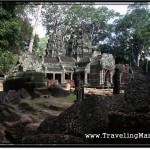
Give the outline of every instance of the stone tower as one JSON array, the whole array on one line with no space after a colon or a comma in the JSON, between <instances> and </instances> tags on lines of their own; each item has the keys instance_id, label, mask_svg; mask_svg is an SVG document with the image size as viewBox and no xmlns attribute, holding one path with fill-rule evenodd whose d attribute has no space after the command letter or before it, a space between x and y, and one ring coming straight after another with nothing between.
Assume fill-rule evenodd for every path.
<instances>
[{"instance_id":1,"label":"stone tower","mask_svg":"<svg viewBox=\"0 0 150 150\"><path fill-rule=\"evenodd\" d=\"M60 55L61 54L65 53L65 51L64 44L65 46L63 39L62 41L62 36L60 32L58 31L57 30L57 34L54 32L49 34L49 40L48 38L47 48L45 52L46 53L46 57L47 55L51 57L56 57Z\"/></svg>"},{"instance_id":2,"label":"stone tower","mask_svg":"<svg viewBox=\"0 0 150 150\"><path fill-rule=\"evenodd\" d=\"M84 31L80 28L76 28L74 32L72 32L69 42L69 44L68 48L66 52L67 55L73 57L77 62L81 60L79 59L81 59L86 56L91 56L92 54L91 44L90 43L86 34L82 32Z\"/></svg>"}]
</instances>

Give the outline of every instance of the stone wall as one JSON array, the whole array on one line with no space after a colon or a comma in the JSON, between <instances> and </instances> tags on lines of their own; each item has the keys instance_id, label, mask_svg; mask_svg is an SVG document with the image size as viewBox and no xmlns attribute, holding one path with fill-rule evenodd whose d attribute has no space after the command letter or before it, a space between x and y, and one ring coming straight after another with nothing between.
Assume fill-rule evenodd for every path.
<instances>
[{"instance_id":1,"label":"stone wall","mask_svg":"<svg viewBox=\"0 0 150 150\"><path fill-rule=\"evenodd\" d=\"M31 70L35 70L37 72L43 72L44 71L42 65L42 59L39 57L34 55L29 52L26 52L22 54L19 58L19 64L23 67L23 71Z\"/></svg>"}]
</instances>

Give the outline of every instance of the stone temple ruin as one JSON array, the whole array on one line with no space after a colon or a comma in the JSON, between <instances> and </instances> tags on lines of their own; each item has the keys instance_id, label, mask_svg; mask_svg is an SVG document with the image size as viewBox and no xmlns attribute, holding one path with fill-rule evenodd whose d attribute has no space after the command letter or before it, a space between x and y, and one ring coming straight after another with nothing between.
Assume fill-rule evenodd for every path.
<instances>
[{"instance_id":1,"label":"stone temple ruin","mask_svg":"<svg viewBox=\"0 0 150 150\"><path fill-rule=\"evenodd\" d=\"M76 38L71 40L72 49L69 48L66 53L62 54L55 52L51 52L54 50L48 47L46 51L50 51L44 57L38 57L28 52L22 54L19 58L16 66L7 79L7 84L4 91L0 93L1 102L0 107L0 122L4 122L7 128L3 137L9 139L8 143L19 144L131 144L135 143L138 144L149 143L149 138L144 141L141 139L135 139L126 138L125 140L121 138L119 140L113 139L91 138L85 138L85 134L90 133L90 134L105 133L149 133L150 131L150 105L150 94L149 90L150 86L150 80L141 80L144 76L140 68L136 67L131 67L126 64L116 64L113 55L96 51L92 52L90 48L81 44L82 40L77 37L81 34L72 37ZM80 75L80 80L83 80L85 86L90 87L102 88L107 87L113 87L113 78L115 67L120 71L120 81L122 85L128 83L125 89L125 94L119 94L107 96L99 94L100 95L92 94L85 94L81 101L77 98L72 105L63 112L56 116L48 113L48 116L45 120L42 116L43 121L39 124L33 124L34 120L25 118L16 113L12 107L8 105L12 102L19 103L19 108L33 112L36 110L24 101L20 103L21 98L23 99L34 96L33 93L39 95L37 88L43 87L47 84L53 92L52 96L56 97L61 96L59 91L65 91L57 85L50 86L52 84L57 81L61 85L68 83L66 82L72 83L74 78L73 77L76 72ZM49 107L47 101L45 106L49 109L53 107L55 111L61 108L50 105ZM67 90L64 92L65 97L70 94ZM79 46L75 45L78 39L80 39ZM10 125L9 121L16 121L16 123ZM31 90L35 88L33 82L36 86L36 91ZM0 138L0 143L3 143L2 138ZM131 82L131 81L138 80L140 81ZM23 86L26 89L22 89ZM39 112L42 113L41 109ZM8 78L12 76L13 78Z\"/></svg>"},{"instance_id":2,"label":"stone temple ruin","mask_svg":"<svg viewBox=\"0 0 150 150\"><path fill-rule=\"evenodd\" d=\"M122 85L134 80L134 76L137 69L132 68L128 65L120 64L115 64L115 60L112 54L102 53L98 51L92 51L92 47L85 33L83 34L82 30L80 29L74 31L70 37L68 49L62 53L62 52L57 51L51 47L51 39L48 40L47 48L45 51L45 55L41 57L35 56L32 54L28 52L22 54L19 58L18 63L13 72L15 75L15 72L23 72L30 71L41 72L45 74L45 78L47 81L47 86L49 86L53 83L56 82L63 85L66 85L66 83L70 83L71 86L75 86L74 85L73 77L75 69L80 75L80 80L82 80L84 84L84 86L89 87L95 87L100 88L109 87L113 87L113 76L115 67L119 68L120 74L120 81Z\"/></svg>"}]
</instances>

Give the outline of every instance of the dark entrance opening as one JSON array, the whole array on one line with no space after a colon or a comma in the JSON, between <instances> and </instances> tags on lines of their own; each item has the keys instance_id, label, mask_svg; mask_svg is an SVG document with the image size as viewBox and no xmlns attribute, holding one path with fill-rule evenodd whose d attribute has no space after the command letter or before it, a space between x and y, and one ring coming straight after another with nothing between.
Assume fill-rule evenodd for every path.
<instances>
[{"instance_id":1,"label":"dark entrance opening","mask_svg":"<svg viewBox=\"0 0 150 150\"><path fill-rule=\"evenodd\" d=\"M106 84L111 82L110 79L110 71L108 70L106 70L105 78L105 82Z\"/></svg>"},{"instance_id":2,"label":"dark entrance opening","mask_svg":"<svg viewBox=\"0 0 150 150\"><path fill-rule=\"evenodd\" d=\"M65 73L65 80L71 80L71 73Z\"/></svg>"},{"instance_id":3,"label":"dark entrance opening","mask_svg":"<svg viewBox=\"0 0 150 150\"><path fill-rule=\"evenodd\" d=\"M80 75L80 79L83 80L84 80L85 77L84 72L81 72Z\"/></svg>"},{"instance_id":4,"label":"dark entrance opening","mask_svg":"<svg viewBox=\"0 0 150 150\"><path fill-rule=\"evenodd\" d=\"M51 73L47 73L47 79L52 80L53 78L53 74Z\"/></svg>"},{"instance_id":5,"label":"dark entrance opening","mask_svg":"<svg viewBox=\"0 0 150 150\"><path fill-rule=\"evenodd\" d=\"M0 78L4 78L4 75L0 75Z\"/></svg>"},{"instance_id":6,"label":"dark entrance opening","mask_svg":"<svg viewBox=\"0 0 150 150\"><path fill-rule=\"evenodd\" d=\"M55 74L55 80L58 80L59 83L61 83L61 74Z\"/></svg>"},{"instance_id":7,"label":"dark entrance opening","mask_svg":"<svg viewBox=\"0 0 150 150\"><path fill-rule=\"evenodd\" d=\"M87 83L90 83L90 74L88 72L87 77Z\"/></svg>"}]
</instances>

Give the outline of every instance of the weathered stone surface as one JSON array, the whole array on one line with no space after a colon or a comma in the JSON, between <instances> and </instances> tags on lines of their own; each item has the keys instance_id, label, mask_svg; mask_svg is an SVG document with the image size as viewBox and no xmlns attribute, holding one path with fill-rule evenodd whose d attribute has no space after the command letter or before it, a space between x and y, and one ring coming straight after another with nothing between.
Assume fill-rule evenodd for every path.
<instances>
[{"instance_id":1,"label":"weathered stone surface","mask_svg":"<svg viewBox=\"0 0 150 150\"><path fill-rule=\"evenodd\" d=\"M0 103L6 103L4 104L9 103L19 103L21 99L29 98L30 96L26 90L24 89L19 89L18 91L14 90L10 90L6 93L5 91L0 92Z\"/></svg>"},{"instance_id":2,"label":"weathered stone surface","mask_svg":"<svg viewBox=\"0 0 150 150\"><path fill-rule=\"evenodd\" d=\"M31 112L35 111L35 109L27 103L23 102L18 105L19 109L21 109L23 111L31 111Z\"/></svg>"},{"instance_id":3,"label":"weathered stone surface","mask_svg":"<svg viewBox=\"0 0 150 150\"><path fill-rule=\"evenodd\" d=\"M0 133L0 144L11 144L11 142L6 139L5 135L1 130Z\"/></svg>"},{"instance_id":4,"label":"weathered stone surface","mask_svg":"<svg viewBox=\"0 0 150 150\"><path fill-rule=\"evenodd\" d=\"M108 144L112 143L121 144L148 144L150 142L149 138L138 138L137 134L139 134L144 137L145 136L141 134L149 134L150 132L150 127L149 129L150 123L150 114L148 113L128 113L116 112L112 112L108 115L109 119L109 133L114 133L112 134L119 133L126 133L126 136L131 137L133 138L119 139L119 137L116 141L115 139L106 140ZM134 134L131 136L129 136L129 134Z\"/></svg>"},{"instance_id":5,"label":"weathered stone surface","mask_svg":"<svg viewBox=\"0 0 150 150\"><path fill-rule=\"evenodd\" d=\"M20 96L16 90L9 90L7 93L7 94L4 99L5 102L8 103L20 100L22 98Z\"/></svg>"},{"instance_id":6,"label":"weathered stone surface","mask_svg":"<svg viewBox=\"0 0 150 150\"><path fill-rule=\"evenodd\" d=\"M26 136L32 135L30 136L36 135L37 132L37 128L39 127L39 124L36 124L32 123L27 125L26 125L24 129L24 132L23 135L24 133L23 137Z\"/></svg>"},{"instance_id":7,"label":"weathered stone surface","mask_svg":"<svg viewBox=\"0 0 150 150\"><path fill-rule=\"evenodd\" d=\"M21 116L20 120L17 122L20 123L24 126L25 126L33 122L34 121L30 118L26 116Z\"/></svg>"},{"instance_id":8,"label":"weathered stone surface","mask_svg":"<svg viewBox=\"0 0 150 150\"><path fill-rule=\"evenodd\" d=\"M66 109L61 106L51 105L48 107L53 110L60 111L60 110L64 110Z\"/></svg>"},{"instance_id":9,"label":"weathered stone surface","mask_svg":"<svg viewBox=\"0 0 150 150\"><path fill-rule=\"evenodd\" d=\"M150 80L138 80L140 81L136 81L128 84L125 90L125 100L129 107L130 107L131 111L142 112L146 112L150 111Z\"/></svg>"},{"instance_id":10,"label":"weathered stone surface","mask_svg":"<svg viewBox=\"0 0 150 150\"><path fill-rule=\"evenodd\" d=\"M78 101L70 107L64 112L59 115L58 117L50 119L50 121L48 120L43 121L38 129L39 134L40 133L55 134L68 134L76 136L84 136L85 133L92 133L96 131L106 130L108 121L106 111L97 97L92 95L90 96L91 95L81 102Z\"/></svg>"},{"instance_id":11,"label":"weathered stone surface","mask_svg":"<svg viewBox=\"0 0 150 150\"><path fill-rule=\"evenodd\" d=\"M0 94L0 103L5 103L5 100L4 99L6 95L6 92L5 91L1 91Z\"/></svg>"},{"instance_id":12,"label":"weathered stone surface","mask_svg":"<svg viewBox=\"0 0 150 150\"><path fill-rule=\"evenodd\" d=\"M106 111L117 111L130 112L130 110L126 102L125 103L124 94L116 94L118 95L106 96L98 96L100 99L103 106L104 107L108 110Z\"/></svg>"},{"instance_id":13,"label":"weathered stone surface","mask_svg":"<svg viewBox=\"0 0 150 150\"><path fill-rule=\"evenodd\" d=\"M4 87L4 91L14 90L18 91L18 90L23 88L26 89L29 94L32 95L32 94L34 90L35 87L36 89L36 83L43 82L45 82L45 74L43 72L27 71L25 72L19 72L13 73L7 76L7 77L4 81L3 85Z\"/></svg>"},{"instance_id":14,"label":"weathered stone surface","mask_svg":"<svg viewBox=\"0 0 150 150\"><path fill-rule=\"evenodd\" d=\"M40 98L41 97L41 93L37 91L34 91L32 97L32 99L36 98Z\"/></svg>"},{"instance_id":15,"label":"weathered stone surface","mask_svg":"<svg viewBox=\"0 0 150 150\"><path fill-rule=\"evenodd\" d=\"M15 110L11 107L7 105L4 105L0 104L0 120L1 122L6 121L16 121L20 119L20 115L17 114Z\"/></svg>"},{"instance_id":16,"label":"weathered stone surface","mask_svg":"<svg viewBox=\"0 0 150 150\"><path fill-rule=\"evenodd\" d=\"M60 87L57 85L54 84L50 86L48 90L49 90L52 96L59 97L65 97L69 95L69 92L65 90L64 90Z\"/></svg>"},{"instance_id":17,"label":"weathered stone surface","mask_svg":"<svg viewBox=\"0 0 150 150\"><path fill-rule=\"evenodd\" d=\"M19 89L18 92L19 96L23 99L29 98L30 96L28 92L27 93L26 89L22 88L23 89Z\"/></svg>"},{"instance_id":18,"label":"weathered stone surface","mask_svg":"<svg viewBox=\"0 0 150 150\"><path fill-rule=\"evenodd\" d=\"M82 138L70 135L58 134L39 134L41 135L31 136L27 136L22 139L22 144L82 144L86 143Z\"/></svg>"},{"instance_id":19,"label":"weathered stone surface","mask_svg":"<svg viewBox=\"0 0 150 150\"><path fill-rule=\"evenodd\" d=\"M24 130L24 126L20 123L14 125L10 127L9 127L5 130L5 134L6 138L10 140L13 144L20 144L21 142L21 140L23 136Z\"/></svg>"},{"instance_id":20,"label":"weathered stone surface","mask_svg":"<svg viewBox=\"0 0 150 150\"><path fill-rule=\"evenodd\" d=\"M42 64L42 59L40 57L36 56L29 52L24 52L19 58L19 62L23 68L23 71L31 70L35 70L37 72L42 72L43 71Z\"/></svg>"}]
</instances>

